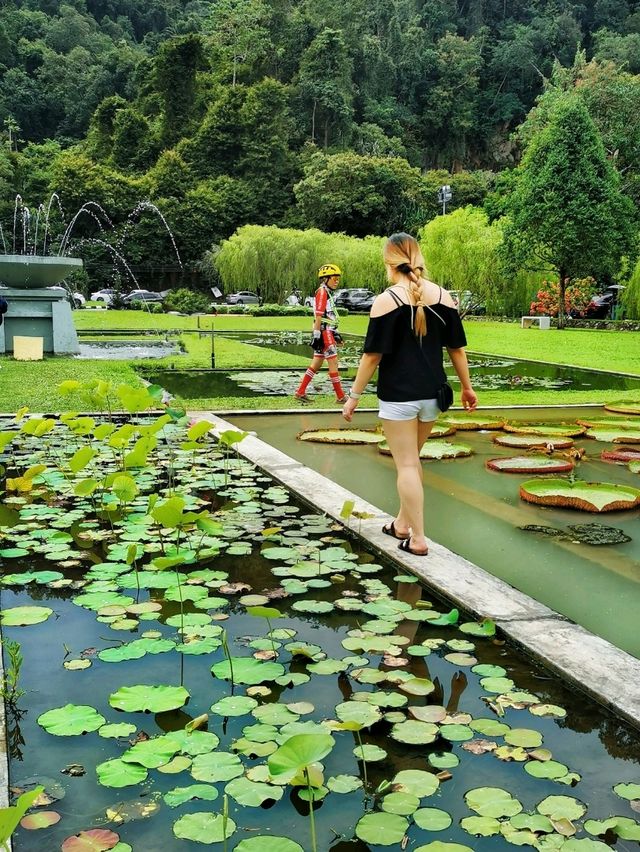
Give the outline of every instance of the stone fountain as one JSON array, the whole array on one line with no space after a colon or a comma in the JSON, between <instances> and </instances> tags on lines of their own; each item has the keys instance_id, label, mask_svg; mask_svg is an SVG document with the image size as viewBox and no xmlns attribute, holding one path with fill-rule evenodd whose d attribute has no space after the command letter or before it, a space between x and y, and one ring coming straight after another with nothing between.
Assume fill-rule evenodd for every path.
<instances>
[{"instance_id":1,"label":"stone fountain","mask_svg":"<svg viewBox=\"0 0 640 852\"><path fill-rule=\"evenodd\" d=\"M63 289L54 287L72 272L82 268L82 259L63 256L43 256L28 254L0 254L0 283L6 286L0 289L0 293L7 301L9 306L0 329L0 353L14 352L14 337L43 338L43 352L55 354L75 354L79 352L78 339L71 312L71 306Z\"/></svg>"}]
</instances>

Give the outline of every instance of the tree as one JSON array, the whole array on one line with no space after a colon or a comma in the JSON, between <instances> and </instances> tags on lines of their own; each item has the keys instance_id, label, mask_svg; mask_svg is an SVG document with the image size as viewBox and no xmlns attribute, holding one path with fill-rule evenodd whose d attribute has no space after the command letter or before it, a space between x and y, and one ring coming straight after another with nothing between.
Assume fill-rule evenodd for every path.
<instances>
[{"instance_id":1,"label":"tree","mask_svg":"<svg viewBox=\"0 0 640 852\"><path fill-rule=\"evenodd\" d=\"M210 40L213 45L231 67L232 88L236 86L239 64L251 64L261 57L266 56L269 43L268 27L269 11L263 0L218 0L207 29L211 34Z\"/></svg>"},{"instance_id":2,"label":"tree","mask_svg":"<svg viewBox=\"0 0 640 852\"><path fill-rule=\"evenodd\" d=\"M507 227L505 244L511 265L533 268L551 267L557 271L561 287L560 298L559 328L564 327L564 288L570 278L611 276L617 272L622 256L636 254L635 210L631 201L620 193L619 177L607 159L603 144L586 108L580 99L569 94L558 102L549 114L549 122L534 135L524 155L515 189L510 198L507 209L511 221Z\"/></svg>"},{"instance_id":3,"label":"tree","mask_svg":"<svg viewBox=\"0 0 640 852\"><path fill-rule=\"evenodd\" d=\"M164 111L162 130L162 139L165 144L169 144L186 135L189 127L195 118L194 111L196 96L196 72L202 61L202 42L199 36L191 35L167 41L160 47L155 62L155 78L157 89L162 98Z\"/></svg>"},{"instance_id":4,"label":"tree","mask_svg":"<svg viewBox=\"0 0 640 852\"><path fill-rule=\"evenodd\" d=\"M346 135L350 128L353 110L352 103L353 82L352 77L353 65L341 32L326 27L316 37L302 56L298 84L301 97L310 114L310 138L313 143L320 132L325 151L331 139L339 138Z\"/></svg>"}]
</instances>

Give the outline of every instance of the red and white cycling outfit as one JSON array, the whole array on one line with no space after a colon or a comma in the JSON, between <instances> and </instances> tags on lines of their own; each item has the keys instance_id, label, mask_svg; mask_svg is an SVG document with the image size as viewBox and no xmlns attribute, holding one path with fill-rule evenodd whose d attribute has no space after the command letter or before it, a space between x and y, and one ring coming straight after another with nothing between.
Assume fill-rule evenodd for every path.
<instances>
[{"instance_id":1,"label":"red and white cycling outfit","mask_svg":"<svg viewBox=\"0 0 640 852\"><path fill-rule=\"evenodd\" d=\"M323 346L322 352L316 352L316 356L321 356L327 359L337 357L337 344L335 335L338 325L338 313L333 298L331 290L323 283L317 290L315 294L315 317L321 317L321 331Z\"/></svg>"}]
</instances>

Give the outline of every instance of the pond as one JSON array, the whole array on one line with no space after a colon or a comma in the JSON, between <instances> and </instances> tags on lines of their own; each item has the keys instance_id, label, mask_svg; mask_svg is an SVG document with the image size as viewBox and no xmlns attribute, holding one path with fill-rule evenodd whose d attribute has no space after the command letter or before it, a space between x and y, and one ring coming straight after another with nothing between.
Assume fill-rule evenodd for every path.
<instances>
[{"instance_id":1,"label":"pond","mask_svg":"<svg viewBox=\"0 0 640 852\"><path fill-rule=\"evenodd\" d=\"M532 476L486 471L485 464L490 458L515 456L524 452L495 445L492 432L459 431L444 440L468 445L473 452L472 456L449 460L424 462L427 535L503 580L636 656L640 657L637 605L640 586L640 539L637 532L639 511L609 512L601 516L559 508L536 506L520 500L519 484ZM263 440L391 514L396 512L395 471L391 457L379 453L374 446L300 442L295 436L307 429L347 426L339 414L299 413L288 415L244 415L227 417L240 428L254 431ZM578 437L574 446L587 452L574 473L580 480L610 482L640 488L640 477L625 466L601 461L601 452L612 447L611 443ZM531 420L542 422L566 421L607 414L600 409L509 409L488 412L486 416L505 416L512 422ZM594 546L578 543L568 526L595 522L620 529L631 541L605 546ZM564 530L565 538L521 530L522 526L533 524ZM356 414L354 426L373 429L378 422L375 412Z\"/></svg>"},{"instance_id":2,"label":"pond","mask_svg":"<svg viewBox=\"0 0 640 852\"><path fill-rule=\"evenodd\" d=\"M526 360L484 355L472 352L467 355L476 390L511 390L515 387L521 388L589 390L593 389L626 390L640 388L640 376L630 376ZM184 399L214 397L287 396L292 395L299 384L303 366L279 369L225 370L167 370L153 371L147 378L161 385L169 392ZM226 332L216 332L215 337L229 338L249 345L272 349L306 358L310 355L308 335L301 332ZM353 378L361 354L362 338L355 335L344 335L345 342L340 352L341 373L346 377ZM318 393L331 393L331 386L324 371L314 381L314 391ZM446 370L453 385L458 386L458 379L449 363ZM369 388L374 393L374 382Z\"/></svg>"},{"instance_id":3,"label":"pond","mask_svg":"<svg viewBox=\"0 0 640 852\"><path fill-rule=\"evenodd\" d=\"M181 351L179 343L166 340L88 340L84 339L79 342L79 353L75 357L79 359L100 360L137 360L161 358L170 355L179 354Z\"/></svg>"},{"instance_id":4,"label":"pond","mask_svg":"<svg viewBox=\"0 0 640 852\"><path fill-rule=\"evenodd\" d=\"M10 474L0 516L1 602L4 641L19 641L24 659L18 683L25 694L9 706L8 723L12 790L43 786L47 797L13 839L16 852L59 849L66 838L81 834L79 849L114 848L116 852L194 849L194 840L239 851L419 849L500 850L527 842L543 849L626 849L626 838L640 836L634 816L640 792L640 741L638 734L504 645L488 623L477 625L424 593L414 578L377 562L348 532L293 500L283 488L231 452L238 435L224 433L216 447L202 428L169 424L169 417L122 425L67 415L64 425L31 418L3 455ZM282 767L309 764L308 785ZM316 844L306 796L313 795ZM208 713L191 734L184 725ZM611 826L596 821L618 814Z\"/></svg>"}]
</instances>

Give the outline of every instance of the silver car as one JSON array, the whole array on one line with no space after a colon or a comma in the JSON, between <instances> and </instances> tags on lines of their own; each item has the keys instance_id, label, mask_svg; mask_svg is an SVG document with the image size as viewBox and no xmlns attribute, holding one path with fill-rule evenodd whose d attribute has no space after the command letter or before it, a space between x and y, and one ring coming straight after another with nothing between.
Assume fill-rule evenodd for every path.
<instances>
[{"instance_id":1,"label":"silver car","mask_svg":"<svg viewBox=\"0 0 640 852\"><path fill-rule=\"evenodd\" d=\"M250 304L260 304L260 298L254 291L240 291L228 294L226 297L226 303L229 304L241 305Z\"/></svg>"}]
</instances>

